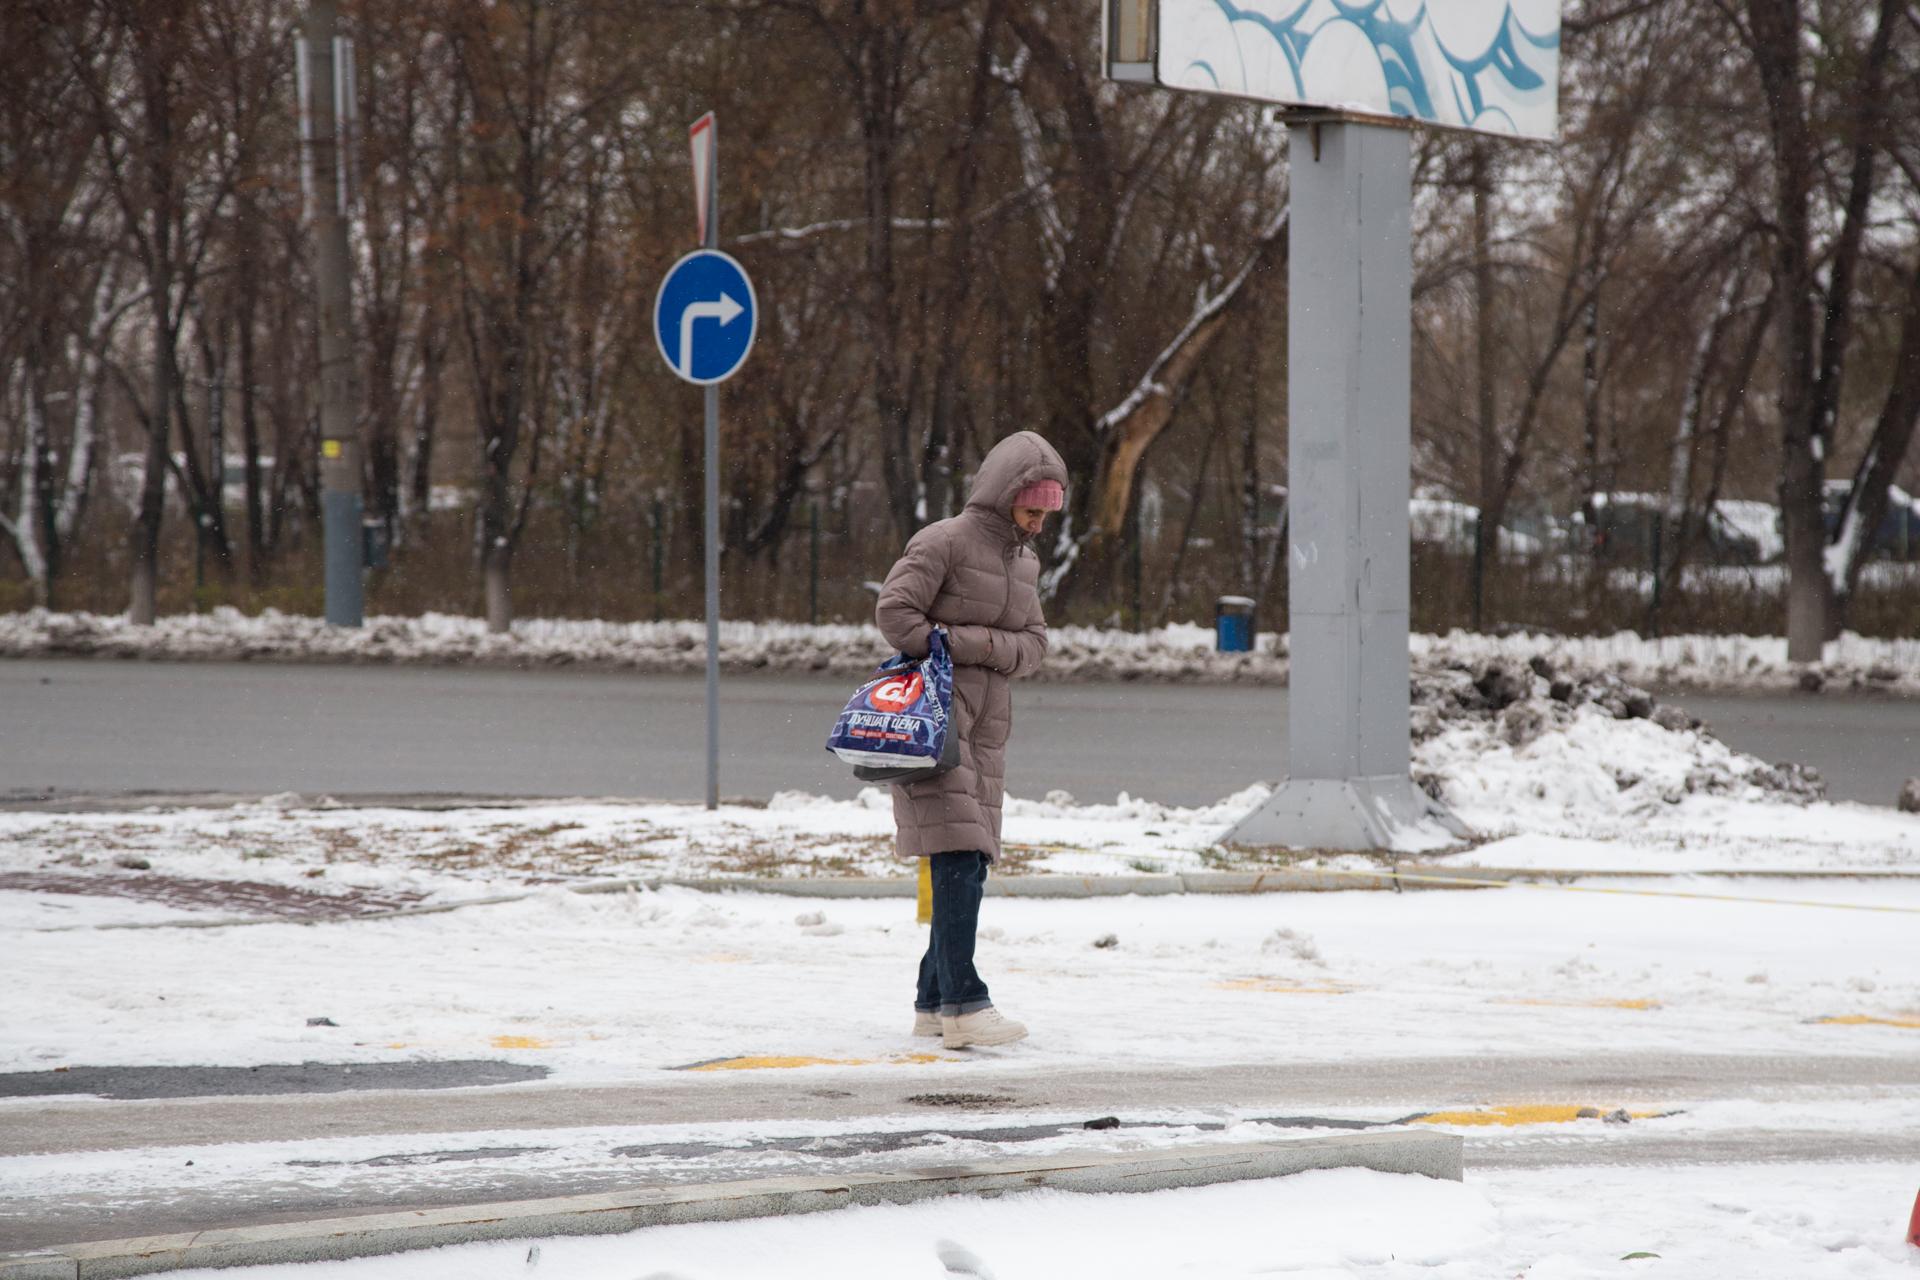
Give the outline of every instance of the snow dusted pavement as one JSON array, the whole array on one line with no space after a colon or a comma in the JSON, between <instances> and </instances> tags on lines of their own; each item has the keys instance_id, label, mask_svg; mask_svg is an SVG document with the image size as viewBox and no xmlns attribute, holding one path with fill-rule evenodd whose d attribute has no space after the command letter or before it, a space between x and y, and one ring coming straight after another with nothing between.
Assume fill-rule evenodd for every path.
<instances>
[{"instance_id":1,"label":"snow dusted pavement","mask_svg":"<svg viewBox=\"0 0 1920 1280\"><path fill-rule=\"evenodd\" d=\"M1619 680L1507 659L1434 670L1416 692L1414 770L1481 838L1456 848L1413 830L1384 857L1222 848L1215 842L1264 786L1194 807L1050 796L1009 801L1005 872L1079 876L1311 867L1358 872L1413 858L1443 871L1495 867L1610 873L1609 878L1472 891L989 899L979 958L996 1000L1034 1029L1025 1043L957 1053L909 1035L911 983L924 938L907 898L797 897L814 883L896 873L885 793L840 800L783 792L762 808L574 801L450 809L354 808L296 795L175 809L0 813L0 1248L423 1204L468 1204L647 1183L907 1167L1000 1156L1262 1140L1349 1124L1436 1126L1468 1141L1465 1188L1349 1171L1118 1201L1044 1193L782 1221L658 1229L621 1239L488 1247L302 1269L299 1280L394 1280L401 1276L727 1277L777 1275L1247 1275L1281 1270L1330 1276L1887 1276L1910 1271L1900 1240L1920 1144L1920 816L1822 800L1816 779L1741 755ZM480 1062L530 1078L486 1087L352 1090L350 1072ZM106 1068L230 1068L155 1098L96 1096ZM249 1068L298 1064L327 1092L256 1095ZM732 882L728 893L656 884L679 876Z\"/></svg>"},{"instance_id":2,"label":"snow dusted pavement","mask_svg":"<svg viewBox=\"0 0 1920 1280\"><path fill-rule=\"evenodd\" d=\"M987 1280L1231 1278L1283 1274L1311 1280L1477 1280L1513 1276L1550 1280L1643 1275L1735 1280L1887 1280L1912 1276L1916 1253L1899 1240L1913 1187L1910 1172L1891 1165L1790 1165L1562 1170L1471 1175L1464 1184L1357 1170L1325 1170L1282 1179L1128 1196L1039 1191L991 1200L962 1199L746 1222L663 1227L620 1237L472 1245L395 1258L257 1269L257 1280L466 1280L476 1277L563 1277L567 1280L845 1280L849 1277L967 1276ZM233 1272L179 1272L183 1280L213 1280Z\"/></svg>"},{"instance_id":3,"label":"snow dusted pavement","mask_svg":"<svg viewBox=\"0 0 1920 1280\"><path fill-rule=\"evenodd\" d=\"M1431 1056L1547 1055L1604 1043L1610 1051L1902 1056L1920 1049L1920 883L1748 883L1743 893L1902 910L1856 911L1772 903L1617 897L1522 889L1472 892L990 901L982 921L982 963L999 1001L1046 1032L1005 1060L1040 1069L1098 1063L1114 1068ZM922 936L906 900L831 901L671 890L595 896L550 892L522 901L405 919L209 929L43 931L9 919L10 985L0 1061L10 1072L129 1063L235 1065L490 1057L541 1065L566 1084L625 1081L735 1057L800 1057L943 1078L989 1057L946 1054L902 1036ZM4 905L46 918L32 895L7 895Z\"/></svg>"},{"instance_id":4,"label":"snow dusted pavement","mask_svg":"<svg viewBox=\"0 0 1920 1280\"><path fill-rule=\"evenodd\" d=\"M1275 1116L1389 1122L1422 1112L1468 1136L1474 1165L1744 1158L1920 1159L1920 937L1910 914L1751 903L1619 898L1518 889L1450 894L1321 894L989 902L981 958L997 999L1036 1028L1030 1041L1001 1050L950 1053L908 1036L911 970L923 938L904 900L828 901L673 890L587 897L561 892L439 915L218 929L96 929L127 914L116 899L74 898L65 914L78 929L43 931L40 895L2 894L10 956L0 1084L44 1086L61 1067L115 1064L361 1063L486 1058L547 1069L545 1082L434 1094L137 1102L42 1097L0 1102L0 1240L51 1222L92 1224L95 1236L252 1214L482 1200L693 1175L807 1169L845 1133L930 1131L866 1164L992 1153L965 1129L1061 1124L1056 1147L1193 1141L1272 1136ZM1846 882L1820 885L1821 899L1920 912L1920 885ZM1802 886L1753 880L1753 896L1803 897ZM1099 1113L1128 1122L1105 1135L1072 1128ZM212 1114L238 1126L198 1128Z\"/></svg>"}]
</instances>

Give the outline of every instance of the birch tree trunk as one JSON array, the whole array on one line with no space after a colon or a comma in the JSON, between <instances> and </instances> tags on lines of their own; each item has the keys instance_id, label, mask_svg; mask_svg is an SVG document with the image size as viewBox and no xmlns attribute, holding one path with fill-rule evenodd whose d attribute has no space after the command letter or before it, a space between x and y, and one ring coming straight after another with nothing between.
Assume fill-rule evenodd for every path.
<instances>
[{"instance_id":1,"label":"birch tree trunk","mask_svg":"<svg viewBox=\"0 0 1920 1280\"><path fill-rule=\"evenodd\" d=\"M1497 553L1498 501L1500 450L1497 429L1497 395L1494 354L1494 296L1491 251L1491 180L1487 170L1487 143L1475 141L1471 176L1476 380L1476 425L1478 448L1478 518L1475 525L1470 618L1473 630L1485 628L1485 587L1488 565Z\"/></svg>"},{"instance_id":2,"label":"birch tree trunk","mask_svg":"<svg viewBox=\"0 0 1920 1280\"><path fill-rule=\"evenodd\" d=\"M1845 201L1823 281L1817 279L1813 205L1819 172L1808 102L1805 22L1799 0L1748 0L1744 30L1765 96L1774 173L1775 276L1783 312L1779 343L1782 450L1780 497L1789 576L1787 626L1789 661L1819 662L1833 625L1835 576L1830 571L1822 499L1851 328L1857 266L1872 199L1884 76L1896 24L1912 14L1903 0L1879 0L1877 20L1854 91L1850 166Z\"/></svg>"},{"instance_id":3,"label":"birch tree trunk","mask_svg":"<svg viewBox=\"0 0 1920 1280\"><path fill-rule=\"evenodd\" d=\"M1668 488L1663 514L1664 534L1663 564L1657 566L1655 589L1648 608L1647 630L1657 635L1664 594L1679 587L1691 533L1691 496L1697 447L1709 373L1724 332L1735 309L1744 272L1737 260L1726 273L1710 322L1698 335L1687 373L1682 400L1669 449ZM1709 508L1703 519L1710 522L1713 516Z\"/></svg>"}]
</instances>

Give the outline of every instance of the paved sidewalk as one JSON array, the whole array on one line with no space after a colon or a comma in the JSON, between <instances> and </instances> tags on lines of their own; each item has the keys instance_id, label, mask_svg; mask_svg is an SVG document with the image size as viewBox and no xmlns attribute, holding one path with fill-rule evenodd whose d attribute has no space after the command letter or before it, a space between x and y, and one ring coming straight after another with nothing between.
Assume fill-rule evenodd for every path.
<instances>
[{"instance_id":1,"label":"paved sidewalk","mask_svg":"<svg viewBox=\"0 0 1920 1280\"><path fill-rule=\"evenodd\" d=\"M452 1207L509 1199L604 1193L641 1182L709 1182L752 1177L885 1172L927 1163L928 1148L899 1141L900 1130L1007 1141L1041 1126L1064 1130L1101 1117L1125 1118L1114 1139L1143 1134L1140 1118L1186 1119L1202 1144L1225 1117L1311 1122L1331 1110L1385 1124L1437 1109L1496 1105L1660 1111L1693 1099L1783 1100L1909 1094L1920 1087L1920 1059L1636 1054L1552 1057L1415 1058L1333 1063L1264 1063L1188 1068L1034 1070L992 1060L898 1069L721 1072L596 1087L525 1084L488 1088L112 1101L53 1099L8 1104L0 1157L49 1156L96 1160L120 1151L117 1168L152 1168L139 1195L122 1188L52 1202L19 1192L0 1198L0 1248L27 1249L75 1241L260 1224L393 1207ZM1471 1131L1466 1162L1491 1165L1798 1159L1920 1160L1920 1134L1753 1128L1691 1132L1653 1120L1622 1127L1590 1121L1524 1133L1498 1128ZM804 1142L672 1139L667 1150L646 1135L691 1125L752 1125L758 1121L845 1140ZM347 1177L301 1178L299 1142L330 1152L356 1136ZM220 1172L259 1142L281 1153L271 1179ZM156 1173L170 1159L181 1166L177 1179Z\"/></svg>"},{"instance_id":2,"label":"paved sidewalk","mask_svg":"<svg viewBox=\"0 0 1920 1280\"><path fill-rule=\"evenodd\" d=\"M58 1246L36 1254L0 1256L0 1280L102 1280L185 1268L282 1264L378 1255L491 1240L625 1232L649 1226L809 1213L860 1205L906 1204L949 1195L993 1195L1036 1188L1101 1193L1137 1193L1283 1176L1315 1169L1352 1168L1462 1180L1461 1140L1433 1132L1391 1131L1185 1147L1171 1151L1069 1154L940 1165L834 1177L759 1178L684 1186L646 1185L608 1193L317 1219L254 1227L226 1227Z\"/></svg>"},{"instance_id":3,"label":"paved sidewalk","mask_svg":"<svg viewBox=\"0 0 1920 1280\"><path fill-rule=\"evenodd\" d=\"M1345 1106L1378 1106L1385 1118L1465 1101L1535 1102L1579 1096L1628 1104L1684 1097L1749 1096L1802 1088L1920 1088L1920 1057L1696 1055L1654 1053L1247 1063L1239 1065L1038 1071L992 1060L917 1067L906 1073L886 1070L681 1072L645 1082L602 1085L517 1084L505 1087L283 1094L162 1100L13 1103L0 1130L0 1156L366 1135L450 1134L487 1129L530 1130L619 1125L767 1120L858 1121L903 1113L940 1114L939 1090L960 1088L979 1100L972 1110L1010 1116L1031 1112L1102 1115L1125 1109L1217 1107L1267 1113Z\"/></svg>"}]
</instances>

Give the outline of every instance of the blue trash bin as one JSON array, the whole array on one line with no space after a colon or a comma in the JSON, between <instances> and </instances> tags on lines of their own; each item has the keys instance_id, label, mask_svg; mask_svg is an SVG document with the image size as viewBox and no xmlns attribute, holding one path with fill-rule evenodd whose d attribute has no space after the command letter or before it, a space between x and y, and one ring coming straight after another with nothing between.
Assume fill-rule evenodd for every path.
<instances>
[{"instance_id":1,"label":"blue trash bin","mask_svg":"<svg viewBox=\"0 0 1920 1280\"><path fill-rule=\"evenodd\" d=\"M1242 596L1221 596L1216 601L1216 648L1222 652L1250 652L1253 648L1255 600Z\"/></svg>"}]
</instances>

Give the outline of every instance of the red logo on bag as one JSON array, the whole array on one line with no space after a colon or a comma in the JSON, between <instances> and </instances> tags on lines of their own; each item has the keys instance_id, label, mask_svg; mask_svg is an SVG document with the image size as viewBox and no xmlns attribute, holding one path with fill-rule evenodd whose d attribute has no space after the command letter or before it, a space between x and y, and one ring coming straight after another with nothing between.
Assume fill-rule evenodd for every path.
<instances>
[{"instance_id":1,"label":"red logo on bag","mask_svg":"<svg viewBox=\"0 0 1920 1280\"><path fill-rule=\"evenodd\" d=\"M917 671L907 675L893 677L874 686L868 694L868 701L876 710L897 714L904 711L919 700L923 691L923 678Z\"/></svg>"}]
</instances>

